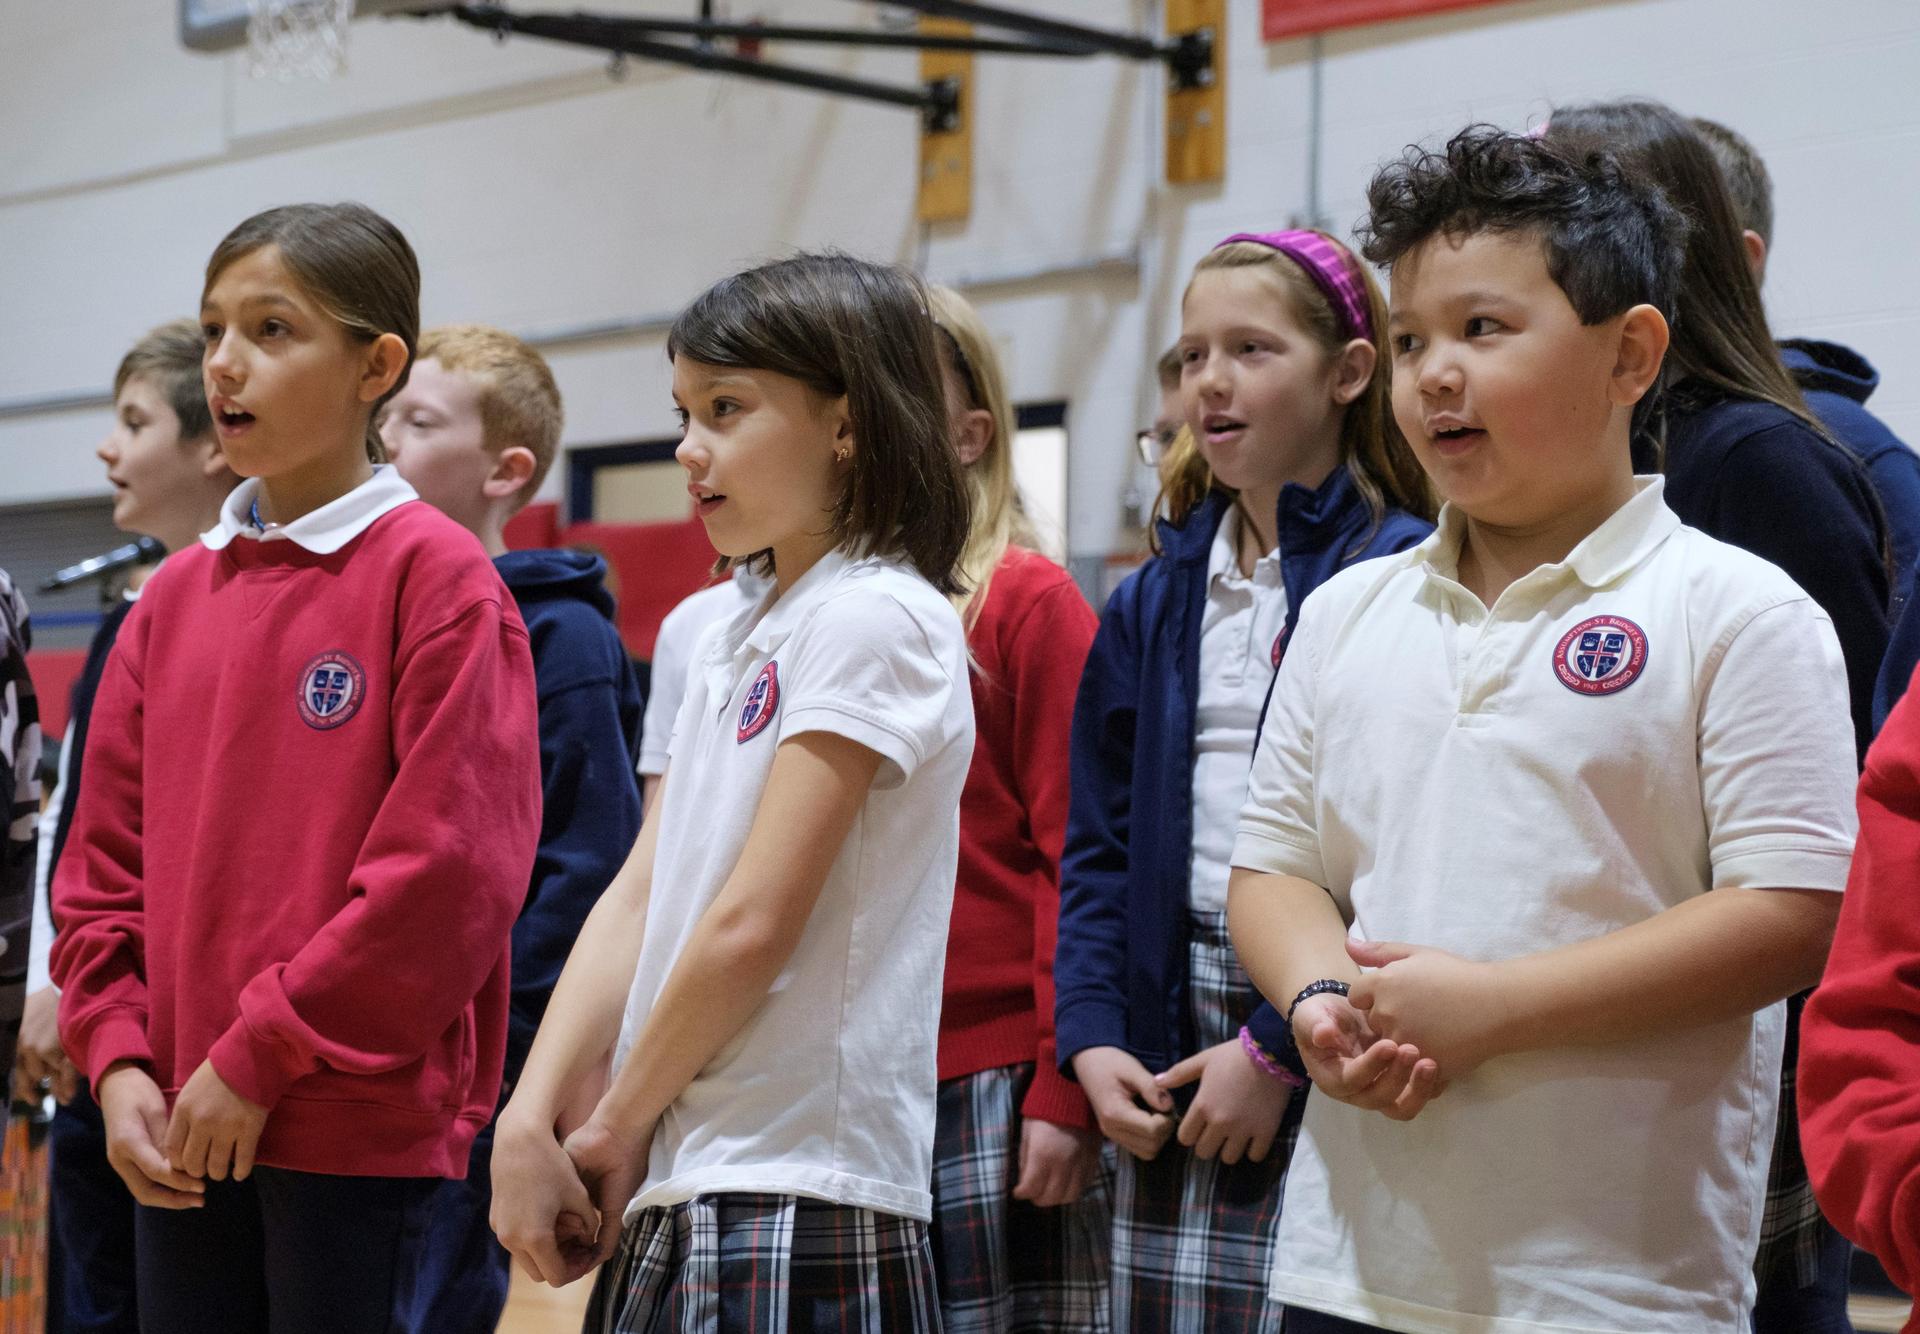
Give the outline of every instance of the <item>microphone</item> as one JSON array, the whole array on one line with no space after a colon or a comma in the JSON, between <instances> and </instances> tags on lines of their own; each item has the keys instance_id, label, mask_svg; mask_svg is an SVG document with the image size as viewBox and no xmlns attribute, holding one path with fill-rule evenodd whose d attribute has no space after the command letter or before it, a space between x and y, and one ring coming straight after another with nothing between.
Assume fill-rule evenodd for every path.
<instances>
[{"instance_id":1,"label":"microphone","mask_svg":"<svg viewBox=\"0 0 1920 1334\"><path fill-rule=\"evenodd\" d=\"M54 592L85 580L100 578L132 565L156 561L167 553L164 544L149 536L143 536L134 541L60 570L40 585L40 592Z\"/></svg>"}]
</instances>

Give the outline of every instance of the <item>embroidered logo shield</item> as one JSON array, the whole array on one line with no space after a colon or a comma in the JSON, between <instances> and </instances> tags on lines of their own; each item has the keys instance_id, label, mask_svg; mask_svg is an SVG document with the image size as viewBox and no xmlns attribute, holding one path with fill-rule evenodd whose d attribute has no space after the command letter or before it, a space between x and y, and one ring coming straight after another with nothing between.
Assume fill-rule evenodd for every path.
<instances>
[{"instance_id":1,"label":"embroidered logo shield","mask_svg":"<svg viewBox=\"0 0 1920 1334\"><path fill-rule=\"evenodd\" d=\"M1561 683L1577 693L1592 696L1610 695L1630 686L1643 672L1648 658L1648 641L1640 626L1624 617L1604 615L1589 618L1572 627L1559 641L1555 651L1554 670Z\"/></svg>"},{"instance_id":2,"label":"embroidered logo shield","mask_svg":"<svg viewBox=\"0 0 1920 1334\"><path fill-rule=\"evenodd\" d=\"M743 744L757 736L768 726L777 710L780 696L776 661L769 661L761 671L746 695L739 718L736 743Z\"/></svg>"},{"instance_id":3,"label":"embroidered logo shield","mask_svg":"<svg viewBox=\"0 0 1920 1334\"><path fill-rule=\"evenodd\" d=\"M298 694L298 711L303 722L318 730L330 730L344 724L357 712L365 693L365 674L356 659L342 651L331 651L315 657L302 669Z\"/></svg>"}]
</instances>

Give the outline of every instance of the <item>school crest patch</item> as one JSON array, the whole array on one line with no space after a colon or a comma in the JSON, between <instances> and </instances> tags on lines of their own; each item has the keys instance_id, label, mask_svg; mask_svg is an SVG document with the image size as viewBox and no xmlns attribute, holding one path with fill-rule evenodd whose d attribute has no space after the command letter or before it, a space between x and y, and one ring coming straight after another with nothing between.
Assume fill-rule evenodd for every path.
<instances>
[{"instance_id":1,"label":"school crest patch","mask_svg":"<svg viewBox=\"0 0 1920 1334\"><path fill-rule=\"evenodd\" d=\"M314 658L301 670L298 694L298 711L303 722L318 730L331 730L347 722L357 711L363 701L365 690L364 670L354 657L342 651L329 651Z\"/></svg>"},{"instance_id":2,"label":"school crest patch","mask_svg":"<svg viewBox=\"0 0 1920 1334\"><path fill-rule=\"evenodd\" d=\"M1559 640L1554 657L1554 670L1561 683L1577 693L1592 696L1610 695L1628 687L1643 673L1648 657L1648 641L1641 627L1623 617L1602 614L1579 622Z\"/></svg>"},{"instance_id":3,"label":"school crest patch","mask_svg":"<svg viewBox=\"0 0 1920 1334\"><path fill-rule=\"evenodd\" d=\"M777 661L769 661L760 673L747 693L739 718L736 743L743 744L757 736L768 726L777 710L780 696L778 680Z\"/></svg>"}]
</instances>

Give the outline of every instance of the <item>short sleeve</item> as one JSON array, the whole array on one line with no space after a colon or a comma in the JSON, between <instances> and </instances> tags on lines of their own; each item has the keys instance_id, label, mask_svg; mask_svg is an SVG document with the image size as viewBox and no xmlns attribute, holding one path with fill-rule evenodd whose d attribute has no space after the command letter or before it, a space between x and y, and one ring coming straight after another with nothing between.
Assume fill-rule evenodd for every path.
<instances>
[{"instance_id":1,"label":"short sleeve","mask_svg":"<svg viewBox=\"0 0 1920 1334\"><path fill-rule=\"evenodd\" d=\"M650 692L643 719L641 752L637 771L645 777L656 777L664 773L668 765L669 747L681 703L685 694L690 663L687 619L670 614L661 624L651 663Z\"/></svg>"},{"instance_id":2,"label":"short sleeve","mask_svg":"<svg viewBox=\"0 0 1920 1334\"><path fill-rule=\"evenodd\" d=\"M965 689L963 637L958 617L943 601L937 605L948 624L884 591L856 587L827 600L796 632L787 649L775 656L780 674L779 740L818 730L844 736L878 753L885 763L873 786L883 790L901 785L926 761L958 736L953 692Z\"/></svg>"},{"instance_id":3,"label":"short sleeve","mask_svg":"<svg viewBox=\"0 0 1920 1334\"><path fill-rule=\"evenodd\" d=\"M1700 767L1713 888L1799 888L1840 891L1845 887L1857 828L1854 794L1856 775L1845 666L1831 621L1815 602L1803 597L1768 606L1735 626L1716 662L1710 654L1700 695L1699 730Z\"/></svg>"},{"instance_id":4,"label":"short sleeve","mask_svg":"<svg viewBox=\"0 0 1920 1334\"><path fill-rule=\"evenodd\" d=\"M1314 728L1322 628L1316 599L1310 596L1304 603L1274 683L1270 704L1255 748L1247 801L1241 813L1232 859L1234 866L1264 872L1297 876L1327 888L1327 878L1321 854L1315 805Z\"/></svg>"}]
</instances>

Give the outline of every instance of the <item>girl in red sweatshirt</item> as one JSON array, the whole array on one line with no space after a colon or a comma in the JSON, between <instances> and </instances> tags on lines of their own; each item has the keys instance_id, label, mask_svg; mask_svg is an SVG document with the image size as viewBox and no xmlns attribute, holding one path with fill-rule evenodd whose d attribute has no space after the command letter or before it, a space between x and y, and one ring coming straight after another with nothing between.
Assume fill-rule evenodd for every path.
<instances>
[{"instance_id":1,"label":"girl in red sweatshirt","mask_svg":"<svg viewBox=\"0 0 1920 1334\"><path fill-rule=\"evenodd\" d=\"M197 547L172 555L128 618L102 680L70 842L53 887L62 1040L95 1089L106 1122L109 1160L137 1199L136 1270L143 1330L385 1331L404 1328L405 1290L440 1182L464 1175L471 1140L494 1110L505 1048L509 939L538 843L540 778L534 680L525 629L478 540L417 498L383 459L370 419L405 380L418 330L418 263L400 231L368 208L352 205L277 208L242 222L212 254L202 300L205 384L224 456L243 481Z\"/></svg>"},{"instance_id":2,"label":"girl in red sweatshirt","mask_svg":"<svg viewBox=\"0 0 1920 1334\"><path fill-rule=\"evenodd\" d=\"M932 1235L944 1329L950 1334L1004 1334L1011 1330L1081 1334L1108 1329L1109 1192L1100 1164L1101 1140L1084 1093L1059 1072L1053 1030L1053 958L1059 907L1059 865L1068 805L1068 756L1074 697L1098 621L1068 573L1040 553L1015 494L1011 449L1015 419L990 335L971 305L950 289L935 287L929 297L939 337L948 420L970 484L971 532L961 561L968 592L961 600L970 654L976 742L961 802L960 851L947 953L939 1036Z\"/></svg>"},{"instance_id":3,"label":"girl in red sweatshirt","mask_svg":"<svg viewBox=\"0 0 1920 1334\"><path fill-rule=\"evenodd\" d=\"M1920 700L1910 690L1894 707L1867 753L1857 803L1860 824L1851 869L1823 979L1805 1006L1801 1021L1797 1087L1802 1150L1818 1202L1837 1229L1875 1255L1893 1281L1910 1294L1920 1282L1920 998L1915 989L1916 961L1920 961L1920 710ZM1907 1331L1920 1331L1920 1319L1909 1319Z\"/></svg>"}]
</instances>

